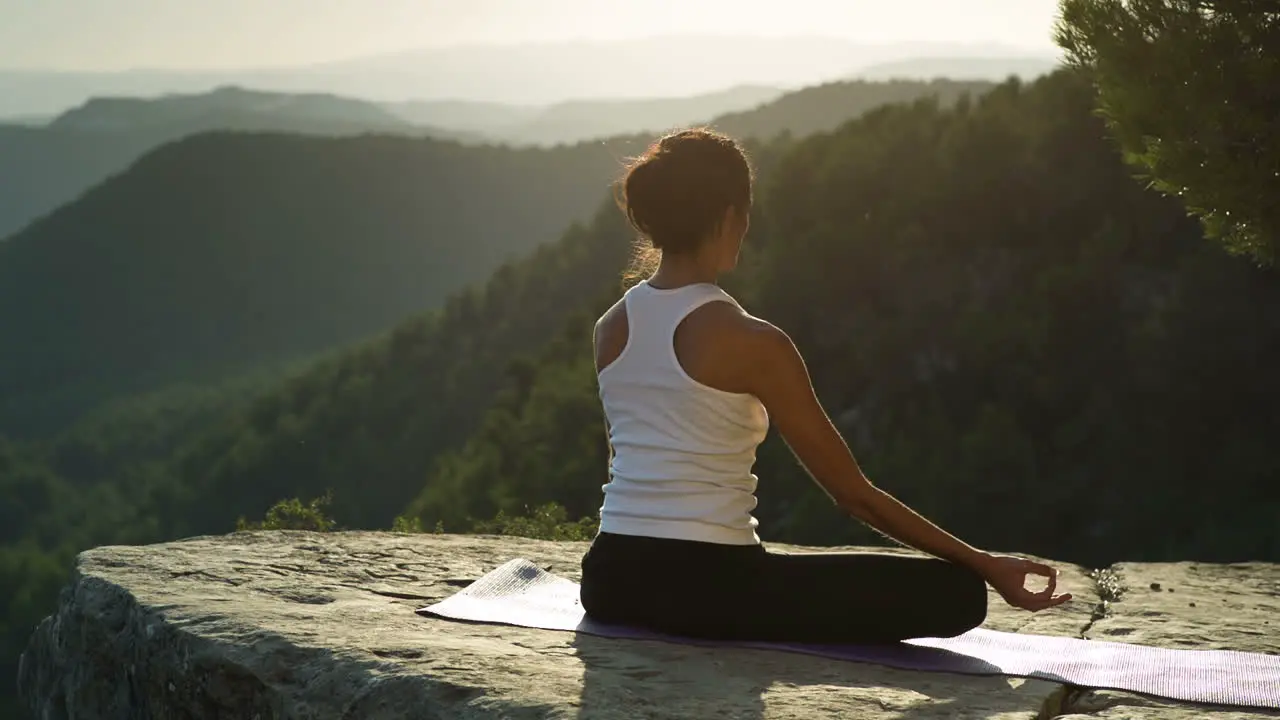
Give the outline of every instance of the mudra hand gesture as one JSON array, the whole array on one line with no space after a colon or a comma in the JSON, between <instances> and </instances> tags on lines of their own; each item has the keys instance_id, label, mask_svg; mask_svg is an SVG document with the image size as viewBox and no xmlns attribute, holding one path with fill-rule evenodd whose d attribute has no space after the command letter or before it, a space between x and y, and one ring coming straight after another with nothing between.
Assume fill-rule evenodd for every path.
<instances>
[{"instance_id":1,"label":"mudra hand gesture","mask_svg":"<svg viewBox=\"0 0 1280 720\"><path fill-rule=\"evenodd\" d=\"M1069 601L1072 597L1069 593L1055 595L1058 571L1053 568L1037 562L1013 556L987 555L980 565L979 571L987 582L996 590L1009 605L1034 612L1057 606ZM1027 575L1039 575L1048 579L1044 590L1032 591L1026 588Z\"/></svg>"}]
</instances>

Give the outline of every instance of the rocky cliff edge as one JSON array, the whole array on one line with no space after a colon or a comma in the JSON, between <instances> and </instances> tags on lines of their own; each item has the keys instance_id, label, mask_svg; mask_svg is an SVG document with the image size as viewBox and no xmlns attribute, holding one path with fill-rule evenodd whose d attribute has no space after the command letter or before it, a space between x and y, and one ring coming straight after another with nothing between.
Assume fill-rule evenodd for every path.
<instances>
[{"instance_id":1,"label":"rocky cliff edge","mask_svg":"<svg viewBox=\"0 0 1280 720\"><path fill-rule=\"evenodd\" d=\"M418 616L413 610L449 596L506 560L522 556L576 582L584 544L483 536L376 533L245 532L138 547L102 547L83 553L54 614L36 628L20 663L19 690L40 720L141 718L351 720L502 718L842 718L922 720L957 718L1130 720L1196 718L1215 720L1280 716L1279 712L1186 705L1123 693L1064 687L1046 681L909 672L779 652L708 649L669 643L611 640L565 633L456 622ZM1060 585L1076 598L1062 608L1034 615L1008 608L993 594L987 628L1188 648L1224 648L1280 654L1280 565L1226 564L1119 564L1100 572L1064 565Z\"/></svg>"}]
</instances>

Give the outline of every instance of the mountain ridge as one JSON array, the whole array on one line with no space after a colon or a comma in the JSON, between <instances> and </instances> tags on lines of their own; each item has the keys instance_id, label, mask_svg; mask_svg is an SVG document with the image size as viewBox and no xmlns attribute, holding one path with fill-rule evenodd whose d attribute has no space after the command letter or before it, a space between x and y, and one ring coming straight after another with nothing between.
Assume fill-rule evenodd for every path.
<instances>
[{"instance_id":1,"label":"mountain ridge","mask_svg":"<svg viewBox=\"0 0 1280 720\"><path fill-rule=\"evenodd\" d=\"M998 44L932 43L927 42L875 44L825 37L780 38L689 35L597 43L439 47L362 57L298 67L204 71L150 70L89 73L0 70L0 115L57 113L95 94L146 95L161 92L204 92L220 85L239 84L284 92L329 92L380 101L423 99L470 100L542 105L584 97L664 97L706 93L744 83L796 87L841 79L859 67L921 55L994 56L1025 55L1036 51ZM652 62L655 56L669 59L667 66Z\"/></svg>"},{"instance_id":2,"label":"mountain ridge","mask_svg":"<svg viewBox=\"0 0 1280 720\"><path fill-rule=\"evenodd\" d=\"M406 133L421 132L426 133L434 129L408 122L375 103L328 93L282 93L251 89L236 85L225 85L206 93L167 93L153 97L96 96L55 116L46 127L57 129L73 129L93 131L134 130L176 122L199 123L186 134L202 130L229 129L224 115L241 116L262 122L255 130L272 129L267 123L275 119L283 124L280 129L297 132L306 131L308 122L322 128L331 124L337 131L349 126ZM302 129L294 128L302 122ZM283 127L286 122L294 127Z\"/></svg>"},{"instance_id":3,"label":"mountain ridge","mask_svg":"<svg viewBox=\"0 0 1280 720\"><path fill-rule=\"evenodd\" d=\"M464 131L415 126L373 103L325 94L296 95L249 90L230 86L203 94L176 93L158 97L96 97L39 125L0 125L0 186L7 188L0 196L0 241L112 176L127 171L131 163L150 150L186 136L212 131L285 132L307 135L340 136L379 133L477 140L476 136Z\"/></svg>"},{"instance_id":4,"label":"mountain ridge","mask_svg":"<svg viewBox=\"0 0 1280 720\"><path fill-rule=\"evenodd\" d=\"M503 263L559 236L563 229L593 213L628 157L642 151L653 134L634 134L549 148L510 148L395 135L332 137L217 131L181 138L146 154L119 173L0 244L0 341L28 348L23 355L0 355L0 431L30 435L20 418L47 429L79 414L89 398L103 399L125 387L137 392L157 384L193 379L182 369L214 372L316 352L381 331L410 314L427 311L471 282L480 282ZM843 83L795 93L758 109L711 121L722 129L744 138L788 131L798 135L828 129L884 103L938 95L946 102L990 87L982 83Z\"/></svg>"}]
</instances>

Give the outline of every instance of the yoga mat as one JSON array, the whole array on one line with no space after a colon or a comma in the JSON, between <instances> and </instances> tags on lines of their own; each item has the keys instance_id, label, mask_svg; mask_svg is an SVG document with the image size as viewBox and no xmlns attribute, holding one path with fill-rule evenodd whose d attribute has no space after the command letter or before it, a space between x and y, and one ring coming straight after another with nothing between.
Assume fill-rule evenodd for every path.
<instances>
[{"instance_id":1,"label":"yoga mat","mask_svg":"<svg viewBox=\"0 0 1280 720\"><path fill-rule=\"evenodd\" d=\"M602 624L585 617L577 584L545 571L525 559L510 560L452 596L415 612L449 619L581 633L612 638L659 640L699 646L785 650L840 660L871 663L902 669L951 673L1039 678L1088 688L1121 690L1183 701L1262 708L1280 708L1280 656L1233 651L1165 649L1122 643L993 631L980 628L950 639L923 638L885 646L847 646L744 642L710 642L655 633L636 628Z\"/></svg>"}]
</instances>

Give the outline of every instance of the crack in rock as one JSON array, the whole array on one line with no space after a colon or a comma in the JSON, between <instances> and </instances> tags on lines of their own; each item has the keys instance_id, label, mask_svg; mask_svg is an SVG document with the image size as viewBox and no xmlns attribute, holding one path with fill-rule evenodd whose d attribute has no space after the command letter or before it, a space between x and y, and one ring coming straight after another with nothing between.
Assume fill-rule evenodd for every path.
<instances>
[{"instance_id":1,"label":"crack in rock","mask_svg":"<svg viewBox=\"0 0 1280 720\"><path fill-rule=\"evenodd\" d=\"M1113 698L1097 696L1092 688L1063 684L1057 686L1042 702L1036 720L1050 720L1068 715L1097 713L1119 703ZM1099 599L1092 609L1089 620L1078 633L1078 637L1085 640L1094 624L1109 614L1111 604L1121 598L1125 588L1118 572L1113 565L1106 568L1091 570L1088 575L1092 581Z\"/></svg>"},{"instance_id":2,"label":"crack in rock","mask_svg":"<svg viewBox=\"0 0 1280 720\"><path fill-rule=\"evenodd\" d=\"M1096 622L1106 617L1109 613L1111 603L1118 601L1126 589L1119 573L1113 565L1106 568L1090 571L1089 576L1093 581L1099 600L1093 609L1089 621L1081 630L1078 636L1082 639L1089 639L1088 634Z\"/></svg>"}]
</instances>

